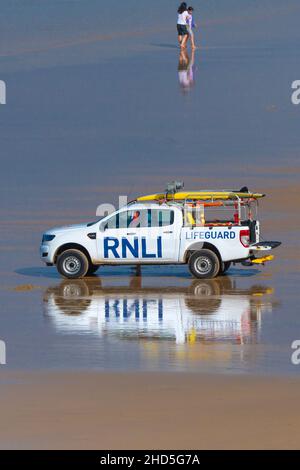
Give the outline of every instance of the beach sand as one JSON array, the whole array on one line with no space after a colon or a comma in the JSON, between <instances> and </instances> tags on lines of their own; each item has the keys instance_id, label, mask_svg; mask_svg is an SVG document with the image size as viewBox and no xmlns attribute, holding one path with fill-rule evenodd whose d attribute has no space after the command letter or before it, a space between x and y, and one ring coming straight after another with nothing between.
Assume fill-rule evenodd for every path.
<instances>
[{"instance_id":1,"label":"beach sand","mask_svg":"<svg viewBox=\"0 0 300 470\"><path fill-rule=\"evenodd\" d=\"M0 447L7 449L190 449L289 449L300 447L299 425L300 415L298 404L300 380L296 378L264 378L163 373L131 373L55 372L49 373L1 372L1 422L6 424L0 428Z\"/></svg>"},{"instance_id":2,"label":"beach sand","mask_svg":"<svg viewBox=\"0 0 300 470\"><path fill-rule=\"evenodd\" d=\"M7 82L7 105L1 107L1 153L0 192L1 196L0 337L7 345L7 366L0 366L0 396L1 410L0 449L284 449L300 447L298 398L300 382L297 368L291 364L291 342L300 337L299 300L299 152L299 107L291 105L291 81L299 78L297 1L279 2L246 2L238 9L235 1L203 3L198 13L200 50L196 52L193 87L183 90L178 83L178 59L175 25L169 21L175 5L169 0L163 0L160 10L133 2L115 2L106 10L98 2L74 2L70 16L69 2L38 9L33 1L16 9L6 0L1 18L1 80ZM136 279L130 272L99 270L98 291L89 293L92 282L87 280L87 294L72 299L72 284L63 283L53 268L47 268L40 264L38 250L42 233L50 227L93 220L99 203L117 203L117 196L127 194L129 199L164 188L171 179L184 180L186 189L213 188L239 188L246 184L251 190L266 192L268 197L259 204L263 239L283 241L272 263L260 268L233 268L226 279L210 283L223 288L207 300L214 313L221 305L229 313L235 312L245 334L232 337L231 330L218 341L202 333L195 344L177 345L167 326L148 338L109 327L99 330L97 315L107 293L116 303L127 299L128 290L141 306L144 299L162 303L167 314L172 307L177 317L202 314L207 301L190 295L190 285L194 282L186 269L162 268L154 276L142 270L142 279ZM65 298L61 293L61 286L67 286ZM111 23L111 11L118 11ZM142 282L144 290L135 286Z\"/></svg>"}]
</instances>

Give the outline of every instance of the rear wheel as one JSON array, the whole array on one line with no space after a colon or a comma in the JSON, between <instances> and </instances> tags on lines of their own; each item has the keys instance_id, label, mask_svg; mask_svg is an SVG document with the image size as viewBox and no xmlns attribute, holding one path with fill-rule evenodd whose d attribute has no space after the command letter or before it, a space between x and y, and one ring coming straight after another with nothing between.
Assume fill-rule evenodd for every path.
<instances>
[{"instance_id":1,"label":"rear wheel","mask_svg":"<svg viewBox=\"0 0 300 470\"><path fill-rule=\"evenodd\" d=\"M189 268L192 274L196 277L202 279L207 279L214 278L218 273L220 269L220 264L218 256L212 251L207 249L203 249L193 253L189 259Z\"/></svg>"},{"instance_id":2,"label":"rear wheel","mask_svg":"<svg viewBox=\"0 0 300 470\"><path fill-rule=\"evenodd\" d=\"M226 273L230 267L231 266L231 262L229 261L225 262L221 262L220 264L220 268L219 273L220 275Z\"/></svg>"},{"instance_id":3,"label":"rear wheel","mask_svg":"<svg viewBox=\"0 0 300 470\"><path fill-rule=\"evenodd\" d=\"M83 277L87 274L89 267L89 261L86 255L82 252L78 250L74 249L69 249L60 254L57 261L57 270L63 277L71 279L75 279Z\"/></svg>"}]
</instances>

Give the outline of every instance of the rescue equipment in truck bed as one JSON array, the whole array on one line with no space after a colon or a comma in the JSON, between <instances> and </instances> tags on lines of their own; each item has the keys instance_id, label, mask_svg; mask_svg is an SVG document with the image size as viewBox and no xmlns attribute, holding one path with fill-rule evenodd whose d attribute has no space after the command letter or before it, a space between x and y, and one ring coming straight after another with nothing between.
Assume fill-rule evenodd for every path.
<instances>
[{"instance_id":1,"label":"rescue equipment in truck bed","mask_svg":"<svg viewBox=\"0 0 300 470\"><path fill-rule=\"evenodd\" d=\"M163 200L172 201L170 200L178 201L199 200L203 201L212 200L221 200L226 201L226 200L247 199L259 199L265 197L265 194L257 193L244 192L222 191L183 191L172 194L159 193L142 196L140 196L135 200L139 202L152 201L159 201Z\"/></svg>"}]
</instances>

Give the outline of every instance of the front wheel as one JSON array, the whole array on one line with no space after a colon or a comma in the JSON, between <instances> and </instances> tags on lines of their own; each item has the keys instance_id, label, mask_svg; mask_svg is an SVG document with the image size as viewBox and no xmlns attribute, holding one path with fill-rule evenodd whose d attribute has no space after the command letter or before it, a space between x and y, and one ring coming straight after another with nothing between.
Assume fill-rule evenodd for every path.
<instances>
[{"instance_id":1,"label":"front wheel","mask_svg":"<svg viewBox=\"0 0 300 470\"><path fill-rule=\"evenodd\" d=\"M218 256L212 251L207 249L203 249L193 253L189 259L189 268L192 274L196 277L202 279L210 279L216 277L220 269L220 264Z\"/></svg>"},{"instance_id":2,"label":"front wheel","mask_svg":"<svg viewBox=\"0 0 300 470\"><path fill-rule=\"evenodd\" d=\"M89 268L89 262L87 256L82 252L78 250L74 249L69 249L60 254L57 261L57 270L63 277L71 279L75 279L84 277L87 273Z\"/></svg>"},{"instance_id":3,"label":"front wheel","mask_svg":"<svg viewBox=\"0 0 300 470\"><path fill-rule=\"evenodd\" d=\"M100 266L99 265L95 265L90 263L87 273L87 276L90 276L94 274L98 270Z\"/></svg>"}]
</instances>

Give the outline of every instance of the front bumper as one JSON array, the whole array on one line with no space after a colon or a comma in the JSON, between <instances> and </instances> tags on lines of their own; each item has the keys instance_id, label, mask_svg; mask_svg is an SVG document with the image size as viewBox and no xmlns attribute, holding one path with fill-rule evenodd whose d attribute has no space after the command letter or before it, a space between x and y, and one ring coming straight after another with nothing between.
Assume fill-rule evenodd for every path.
<instances>
[{"instance_id":1,"label":"front bumper","mask_svg":"<svg viewBox=\"0 0 300 470\"><path fill-rule=\"evenodd\" d=\"M42 261L48 265L52 265L53 263L50 246L46 244L42 244L40 247L40 257L41 261Z\"/></svg>"}]
</instances>

